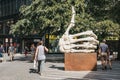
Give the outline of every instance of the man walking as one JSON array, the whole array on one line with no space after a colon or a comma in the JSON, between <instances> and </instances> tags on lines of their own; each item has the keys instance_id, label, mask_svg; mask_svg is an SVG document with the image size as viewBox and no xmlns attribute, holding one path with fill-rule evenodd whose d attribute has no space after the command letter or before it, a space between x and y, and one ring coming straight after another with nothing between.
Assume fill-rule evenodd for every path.
<instances>
[{"instance_id":1,"label":"man walking","mask_svg":"<svg viewBox=\"0 0 120 80\"><path fill-rule=\"evenodd\" d=\"M107 62L109 58L109 53L110 55L108 45L106 44L106 40L103 40L101 44L100 42L99 51L99 53L101 57L102 70L106 70L107 68Z\"/></svg>"}]
</instances>

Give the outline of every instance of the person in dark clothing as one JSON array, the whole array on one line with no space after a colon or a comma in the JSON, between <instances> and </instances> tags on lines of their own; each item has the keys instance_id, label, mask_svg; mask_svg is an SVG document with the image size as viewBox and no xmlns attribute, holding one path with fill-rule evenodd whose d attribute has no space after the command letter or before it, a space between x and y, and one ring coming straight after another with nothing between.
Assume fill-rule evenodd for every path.
<instances>
[{"instance_id":1,"label":"person in dark clothing","mask_svg":"<svg viewBox=\"0 0 120 80\"><path fill-rule=\"evenodd\" d=\"M25 46L25 53L24 51L25 56L26 58L29 50L27 46Z\"/></svg>"},{"instance_id":2,"label":"person in dark clothing","mask_svg":"<svg viewBox=\"0 0 120 80\"><path fill-rule=\"evenodd\" d=\"M32 57L31 61L34 61L35 53L36 48L34 44L32 44L30 48Z\"/></svg>"},{"instance_id":3,"label":"person in dark clothing","mask_svg":"<svg viewBox=\"0 0 120 80\"><path fill-rule=\"evenodd\" d=\"M4 45L0 45L0 62L4 61L3 60L3 53L5 52L3 46Z\"/></svg>"},{"instance_id":4,"label":"person in dark clothing","mask_svg":"<svg viewBox=\"0 0 120 80\"><path fill-rule=\"evenodd\" d=\"M99 53L101 57L102 70L106 70L107 69L107 65L108 61L107 63L109 57L109 53L110 55L108 45L106 44L106 40L103 40L101 44L100 42L99 49Z\"/></svg>"}]
</instances>

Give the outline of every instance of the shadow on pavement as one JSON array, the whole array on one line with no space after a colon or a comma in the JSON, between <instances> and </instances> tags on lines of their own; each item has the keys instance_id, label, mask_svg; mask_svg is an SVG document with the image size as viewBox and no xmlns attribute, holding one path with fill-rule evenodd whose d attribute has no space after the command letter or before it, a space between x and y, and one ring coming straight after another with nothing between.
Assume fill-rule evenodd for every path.
<instances>
[{"instance_id":1,"label":"shadow on pavement","mask_svg":"<svg viewBox=\"0 0 120 80\"><path fill-rule=\"evenodd\" d=\"M29 68L29 73L37 73L37 69L35 69L31 68L30 70Z\"/></svg>"},{"instance_id":2,"label":"shadow on pavement","mask_svg":"<svg viewBox=\"0 0 120 80\"><path fill-rule=\"evenodd\" d=\"M67 78L62 80L90 80L88 79L84 79L72 78Z\"/></svg>"},{"instance_id":3,"label":"shadow on pavement","mask_svg":"<svg viewBox=\"0 0 120 80\"><path fill-rule=\"evenodd\" d=\"M59 60L53 59L55 60L47 59L46 58L46 62L57 63L64 63L64 60Z\"/></svg>"},{"instance_id":4,"label":"shadow on pavement","mask_svg":"<svg viewBox=\"0 0 120 80\"><path fill-rule=\"evenodd\" d=\"M51 65L49 68L59 69L60 70L64 70L64 67L59 67L55 65Z\"/></svg>"},{"instance_id":5,"label":"shadow on pavement","mask_svg":"<svg viewBox=\"0 0 120 80\"><path fill-rule=\"evenodd\" d=\"M14 61L17 61L15 60L20 61L28 61L30 60L26 57L18 57L20 58L15 58Z\"/></svg>"},{"instance_id":6,"label":"shadow on pavement","mask_svg":"<svg viewBox=\"0 0 120 80\"><path fill-rule=\"evenodd\" d=\"M19 54L21 55L17 54L20 56L14 56L14 59L12 60L17 61L26 61L31 62L32 56L30 54L26 57L25 58L24 54Z\"/></svg>"},{"instance_id":7,"label":"shadow on pavement","mask_svg":"<svg viewBox=\"0 0 120 80\"><path fill-rule=\"evenodd\" d=\"M83 78L86 78L100 80L120 80L120 63L118 62L113 62L112 68L114 69L110 70L108 66L107 70L102 70L100 65L96 66L98 67L97 70L98 71L92 71Z\"/></svg>"}]
</instances>

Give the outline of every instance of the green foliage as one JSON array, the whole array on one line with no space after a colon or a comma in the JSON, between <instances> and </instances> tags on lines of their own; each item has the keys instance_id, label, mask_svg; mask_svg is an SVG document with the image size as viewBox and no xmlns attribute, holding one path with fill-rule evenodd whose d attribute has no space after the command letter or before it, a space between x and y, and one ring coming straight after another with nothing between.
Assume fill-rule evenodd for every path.
<instances>
[{"instance_id":1,"label":"green foliage","mask_svg":"<svg viewBox=\"0 0 120 80\"><path fill-rule=\"evenodd\" d=\"M106 38L108 36L114 36L119 37L120 33L119 34L120 30L120 25L117 23L112 22L114 21L109 20L105 20L103 21L98 22L95 24L95 28L96 30L95 31L97 35L98 35L101 40Z\"/></svg>"},{"instance_id":2,"label":"green foliage","mask_svg":"<svg viewBox=\"0 0 120 80\"><path fill-rule=\"evenodd\" d=\"M14 34L21 35L26 35L30 33L31 29L30 30L31 22L30 21L26 19L21 19L23 20L19 20L16 24L12 25L11 30L10 34L11 32L13 34L14 31ZM21 23L22 23L22 24L21 25Z\"/></svg>"},{"instance_id":3,"label":"green foliage","mask_svg":"<svg viewBox=\"0 0 120 80\"><path fill-rule=\"evenodd\" d=\"M75 26L71 31L70 29L70 33L76 33L88 30L92 30L98 35L99 39L102 38L106 38L106 36L109 36L111 31L115 33L113 34L119 37L120 30L119 10L120 10L118 6L119 6L119 1L117 0L34 0L32 4L28 6L24 5L20 8L21 18L16 24L11 27L11 31L12 33L20 35L21 34L27 35L31 34L35 31L39 34L40 34L48 30L49 29L51 29L50 32L56 34L63 34L68 26L71 20L72 13L71 10L71 6L72 4L75 8L76 13L75 20ZM21 25L22 27L22 32L21 29ZM111 13L112 12L114 13Z\"/></svg>"},{"instance_id":4,"label":"green foliage","mask_svg":"<svg viewBox=\"0 0 120 80\"><path fill-rule=\"evenodd\" d=\"M120 37L120 21L119 23L120 19L119 21L120 17L119 14L120 10L119 6L120 2L119 0L87 0L87 5L88 7L86 8L86 12L90 14L91 14L91 16L96 20L94 31L98 36L100 40L101 39L108 37L108 36L113 36ZM112 32L112 35L111 34Z\"/></svg>"},{"instance_id":5,"label":"green foliage","mask_svg":"<svg viewBox=\"0 0 120 80\"><path fill-rule=\"evenodd\" d=\"M79 0L74 1L74 0L73 1L71 0L44 0L45 1L41 0L36 0L29 6L23 5L20 9L21 15L22 15L21 19L24 18L29 21L32 22L31 25L32 26L28 26L32 29L30 30L36 30L37 33L40 33L46 29L50 28L48 27L53 27L52 29L52 33L58 33L56 32L60 30L58 29L60 29L62 33L66 31L65 30L68 26L70 22L72 13L71 10L71 5L75 5L76 7L77 14L80 14L85 15L83 14L84 12L84 8L83 4L84 6L83 2L84 0L79 1ZM15 23L17 24L12 27L14 27L18 25L19 22L18 20L18 23ZM11 31L14 33L16 28L13 29L15 30ZM23 23L21 22L21 24L25 24ZM25 32L28 30L23 31ZM30 27L33 26L35 27ZM18 31L17 29L16 31Z\"/></svg>"},{"instance_id":6,"label":"green foliage","mask_svg":"<svg viewBox=\"0 0 120 80\"><path fill-rule=\"evenodd\" d=\"M111 14L110 15L113 20L120 24L120 1L116 0L116 1L110 12Z\"/></svg>"}]
</instances>

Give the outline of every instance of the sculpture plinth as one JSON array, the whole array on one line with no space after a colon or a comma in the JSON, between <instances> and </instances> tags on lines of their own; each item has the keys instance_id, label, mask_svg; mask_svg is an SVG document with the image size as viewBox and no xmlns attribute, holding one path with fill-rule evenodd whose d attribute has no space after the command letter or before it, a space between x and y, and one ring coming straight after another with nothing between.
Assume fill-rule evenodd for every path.
<instances>
[{"instance_id":1,"label":"sculpture plinth","mask_svg":"<svg viewBox=\"0 0 120 80\"><path fill-rule=\"evenodd\" d=\"M97 69L97 58L96 53L65 53L65 64L64 62L65 66L65 70L68 71L96 71Z\"/></svg>"}]
</instances>

